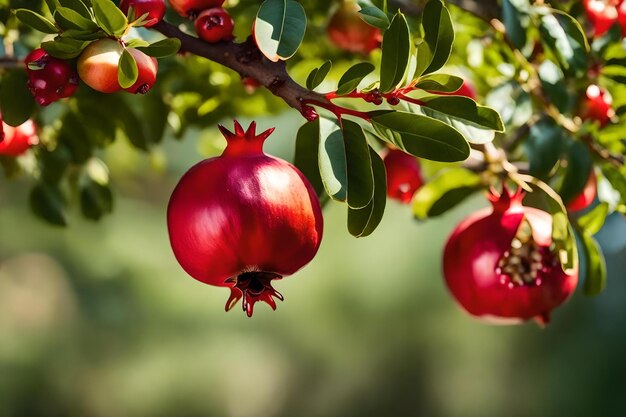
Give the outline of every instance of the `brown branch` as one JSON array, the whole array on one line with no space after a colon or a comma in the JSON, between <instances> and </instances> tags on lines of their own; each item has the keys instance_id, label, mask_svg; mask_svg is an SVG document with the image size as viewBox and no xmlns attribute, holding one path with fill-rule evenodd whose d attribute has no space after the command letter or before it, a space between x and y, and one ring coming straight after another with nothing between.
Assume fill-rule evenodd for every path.
<instances>
[{"instance_id":1,"label":"brown branch","mask_svg":"<svg viewBox=\"0 0 626 417\"><path fill-rule=\"evenodd\" d=\"M182 44L181 51L189 52L221 64L237 72L243 77L250 77L255 79L277 96L281 98L290 106L302 112L304 102L313 103L329 103L323 95L307 89L301 86L292 79L287 72L284 61L273 62L264 57L250 36L244 43L224 42L211 44L185 33L175 26L166 22L161 22L152 27L164 35L171 38L178 38Z\"/></svg>"},{"instance_id":2,"label":"brown branch","mask_svg":"<svg viewBox=\"0 0 626 417\"><path fill-rule=\"evenodd\" d=\"M23 68L25 66L24 65L23 61L18 60L14 58L3 56L5 57L0 57L0 68L11 69Z\"/></svg>"}]
</instances>

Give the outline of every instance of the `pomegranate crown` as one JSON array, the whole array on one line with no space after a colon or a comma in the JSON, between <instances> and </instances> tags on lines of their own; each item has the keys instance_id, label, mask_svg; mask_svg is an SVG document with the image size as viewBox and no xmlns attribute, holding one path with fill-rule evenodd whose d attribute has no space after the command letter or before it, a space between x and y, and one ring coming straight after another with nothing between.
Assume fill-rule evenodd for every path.
<instances>
[{"instance_id":1,"label":"pomegranate crown","mask_svg":"<svg viewBox=\"0 0 626 417\"><path fill-rule=\"evenodd\" d=\"M502 188L502 192L500 193L493 187L490 188L490 192L487 197L492 204L495 212L503 213L513 206L521 206L525 193L523 189L519 187L514 191L510 190L506 183L503 183Z\"/></svg>"},{"instance_id":2,"label":"pomegranate crown","mask_svg":"<svg viewBox=\"0 0 626 417\"><path fill-rule=\"evenodd\" d=\"M237 155L262 153L265 140L274 132L275 128L271 128L257 135L256 130L256 122L253 121L246 131L239 122L235 120L234 125L235 130L234 133L229 130L222 125L217 126L227 141L227 146L224 152L224 155Z\"/></svg>"}]
</instances>

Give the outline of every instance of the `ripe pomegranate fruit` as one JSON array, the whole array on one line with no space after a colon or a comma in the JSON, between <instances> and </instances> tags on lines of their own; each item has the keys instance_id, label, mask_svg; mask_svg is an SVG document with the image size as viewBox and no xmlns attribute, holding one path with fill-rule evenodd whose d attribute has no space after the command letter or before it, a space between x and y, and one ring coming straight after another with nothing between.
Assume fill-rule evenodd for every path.
<instances>
[{"instance_id":1,"label":"ripe pomegranate fruit","mask_svg":"<svg viewBox=\"0 0 626 417\"><path fill-rule=\"evenodd\" d=\"M360 7L355 1L344 1L339 7L332 16L329 21L327 28L327 34L332 43L339 48L349 52L367 54L381 45L382 37L381 31L362 20L359 14Z\"/></svg>"},{"instance_id":2,"label":"ripe pomegranate fruit","mask_svg":"<svg viewBox=\"0 0 626 417\"><path fill-rule=\"evenodd\" d=\"M387 191L388 197L399 201L406 204L410 203L414 194L423 184L423 180L419 163L416 157L396 149L389 149L386 153L383 158L387 173Z\"/></svg>"},{"instance_id":3,"label":"ripe pomegranate fruit","mask_svg":"<svg viewBox=\"0 0 626 417\"><path fill-rule=\"evenodd\" d=\"M619 0L585 0L583 2L587 17L593 28L594 34L596 37L601 36L607 32L617 21L618 17L618 12L617 7Z\"/></svg>"},{"instance_id":4,"label":"ripe pomegranate fruit","mask_svg":"<svg viewBox=\"0 0 626 417\"><path fill-rule=\"evenodd\" d=\"M450 237L445 247L443 267L447 286L460 305L472 315L489 321L512 324L535 318L540 325L549 322L549 312L564 302L577 287L578 271L564 272L553 247L552 236L552 218L549 213L522 205L523 192L511 193L505 186L500 196L493 190L489 198L494 207L481 210L471 215L459 224Z\"/></svg>"},{"instance_id":5,"label":"ripe pomegranate fruit","mask_svg":"<svg viewBox=\"0 0 626 417\"><path fill-rule=\"evenodd\" d=\"M132 7L134 14L134 18L137 19L146 14L148 19L144 25L145 27L149 27L153 26L162 20L166 11L165 0L121 0L119 7L127 15Z\"/></svg>"},{"instance_id":6,"label":"ripe pomegranate fruit","mask_svg":"<svg viewBox=\"0 0 626 417\"><path fill-rule=\"evenodd\" d=\"M24 153L30 146L35 145L39 142L38 136L37 136L35 124L30 120L16 127L10 126L4 123L0 116L0 155L15 157Z\"/></svg>"},{"instance_id":7,"label":"ripe pomegranate fruit","mask_svg":"<svg viewBox=\"0 0 626 417\"><path fill-rule=\"evenodd\" d=\"M461 87L456 91L452 93L437 93L441 95L446 95L463 96L469 98L473 100L476 100L476 93L474 88L468 81L464 81Z\"/></svg>"},{"instance_id":8,"label":"ripe pomegranate fruit","mask_svg":"<svg viewBox=\"0 0 626 417\"><path fill-rule=\"evenodd\" d=\"M609 92L602 88L594 84L590 84L586 90L585 96L581 105L581 118L584 120L591 120L598 121L601 127L603 127L608 124L615 113L612 107L612 98Z\"/></svg>"},{"instance_id":9,"label":"ripe pomegranate fruit","mask_svg":"<svg viewBox=\"0 0 626 417\"><path fill-rule=\"evenodd\" d=\"M275 129L271 129L257 135L254 121L246 131L235 121L235 133L219 126L228 143L222 156L203 161L191 168L182 178L171 196L167 213L170 241L177 260L189 275L206 284L231 288L231 294L226 304L227 312L243 297L242 308L251 317L255 302L263 301L276 309L274 297L283 300L282 295L272 288L271 281L295 273L315 256L322 238L323 220L319 201L311 184L299 170L287 162L264 154L262 149L264 141Z\"/></svg>"},{"instance_id":10,"label":"ripe pomegranate fruit","mask_svg":"<svg viewBox=\"0 0 626 417\"><path fill-rule=\"evenodd\" d=\"M233 34L234 24L233 20L229 14L225 9L218 7L202 11L195 20L195 30L199 37L206 42L213 43L224 41L229 41L233 39Z\"/></svg>"},{"instance_id":11,"label":"ripe pomegranate fruit","mask_svg":"<svg viewBox=\"0 0 626 417\"><path fill-rule=\"evenodd\" d=\"M118 81L118 64L123 51L123 46L117 41L110 39L100 39L87 46L80 56L78 62L78 73L81 79L88 85L95 90L105 93L112 93L122 89ZM134 85L124 90L133 93L140 93L145 94L150 90L156 80L158 65L156 59L150 57L140 51L133 48L128 48L129 53L134 57L138 67L138 78Z\"/></svg>"},{"instance_id":12,"label":"ripe pomegranate fruit","mask_svg":"<svg viewBox=\"0 0 626 417\"><path fill-rule=\"evenodd\" d=\"M225 0L169 0L170 6L180 15L184 17L191 16L193 19L199 13L204 10L215 7L221 7L224 3Z\"/></svg>"},{"instance_id":13,"label":"ripe pomegranate fruit","mask_svg":"<svg viewBox=\"0 0 626 417\"><path fill-rule=\"evenodd\" d=\"M580 211L585 209L589 207L593 202L597 194L597 179L595 174L592 170L587 182L582 192L578 195L573 198L567 205L567 209L570 211Z\"/></svg>"},{"instance_id":14,"label":"ripe pomegranate fruit","mask_svg":"<svg viewBox=\"0 0 626 417\"><path fill-rule=\"evenodd\" d=\"M26 72L29 79L27 86L40 106L46 106L60 99L72 96L75 92L78 86L78 75L72 65L67 61L52 57L41 48L33 50L25 59Z\"/></svg>"},{"instance_id":15,"label":"ripe pomegranate fruit","mask_svg":"<svg viewBox=\"0 0 626 417\"><path fill-rule=\"evenodd\" d=\"M622 37L626 37L626 1L622 1L618 9L618 21L621 28L622 36Z\"/></svg>"}]
</instances>

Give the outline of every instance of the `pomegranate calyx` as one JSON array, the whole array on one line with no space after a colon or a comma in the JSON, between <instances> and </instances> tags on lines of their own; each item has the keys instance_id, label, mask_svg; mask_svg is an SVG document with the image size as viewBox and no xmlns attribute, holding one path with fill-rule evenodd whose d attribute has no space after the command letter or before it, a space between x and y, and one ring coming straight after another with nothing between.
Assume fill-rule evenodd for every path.
<instances>
[{"instance_id":1,"label":"pomegranate calyx","mask_svg":"<svg viewBox=\"0 0 626 417\"><path fill-rule=\"evenodd\" d=\"M521 207L525 194L524 190L519 186L516 191L512 192L504 182L502 188L502 192L499 194L495 188L491 187L490 192L487 197L490 202L492 203L495 213L504 213L512 207L518 206Z\"/></svg>"},{"instance_id":2,"label":"pomegranate calyx","mask_svg":"<svg viewBox=\"0 0 626 417\"><path fill-rule=\"evenodd\" d=\"M225 305L225 310L228 311L242 298L242 308L249 318L253 315L254 304L259 301L265 302L274 310L276 310L276 303L273 297L283 301L284 297L272 287L271 281L275 279L282 279L281 275L272 272L256 271L246 272L225 281L229 283L235 284L231 288L231 294Z\"/></svg>"},{"instance_id":3,"label":"pomegranate calyx","mask_svg":"<svg viewBox=\"0 0 626 417\"><path fill-rule=\"evenodd\" d=\"M234 122L235 131L234 133L227 129L222 125L218 125L219 130L227 140L227 146L223 154L225 156L234 156L248 154L258 154L263 152L263 145L266 139L273 133L275 129L271 128L257 135L256 132L256 122L252 122L245 132L239 121Z\"/></svg>"}]
</instances>

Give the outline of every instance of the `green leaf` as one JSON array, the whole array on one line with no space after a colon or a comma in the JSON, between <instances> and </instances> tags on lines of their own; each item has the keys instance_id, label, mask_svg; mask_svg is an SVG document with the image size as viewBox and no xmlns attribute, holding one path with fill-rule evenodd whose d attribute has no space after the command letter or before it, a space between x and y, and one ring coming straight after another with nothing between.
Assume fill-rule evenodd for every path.
<instances>
[{"instance_id":1,"label":"green leaf","mask_svg":"<svg viewBox=\"0 0 626 417\"><path fill-rule=\"evenodd\" d=\"M349 68L343 75L339 81L336 93L339 95L343 95L348 94L356 90L358 86L365 77L374 71L375 67L373 64L366 62L358 63Z\"/></svg>"},{"instance_id":2,"label":"green leaf","mask_svg":"<svg viewBox=\"0 0 626 417\"><path fill-rule=\"evenodd\" d=\"M568 112L571 106L571 102L567 86L564 79L564 75L560 68L556 64L549 60L544 60L538 68L538 74L542 83L543 90L548 96L552 103L554 103L561 112Z\"/></svg>"},{"instance_id":3,"label":"green leaf","mask_svg":"<svg viewBox=\"0 0 626 417\"><path fill-rule=\"evenodd\" d=\"M134 58L127 49L124 49L119 61L118 72L118 82L122 88L128 88L132 86L137 81L138 77L138 69L137 64Z\"/></svg>"},{"instance_id":4,"label":"green leaf","mask_svg":"<svg viewBox=\"0 0 626 417\"><path fill-rule=\"evenodd\" d=\"M604 289L606 285L606 263L601 249L596 240L588 234L584 233L582 235L582 239L585 252L586 267L583 290L586 295L595 296L601 293Z\"/></svg>"},{"instance_id":5,"label":"green leaf","mask_svg":"<svg viewBox=\"0 0 626 417\"><path fill-rule=\"evenodd\" d=\"M534 8L537 13L542 14L540 24L541 40L555 54L564 70L573 73L579 73L586 70L588 63L587 52L589 47L582 29L575 19L568 15L559 11L542 6L538 6Z\"/></svg>"},{"instance_id":6,"label":"green leaf","mask_svg":"<svg viewBox=\"0 0 626 417\"><path fill-rule=\"evenodd\" d=\"M377 7L373 6L367 6L362 8L359 12L363 20L372 26L376 27L382 30L386 30L390 24L389 18L385 12Z\"/></svg>"},{"instance_id":7,"label":"green leaf","mask_svg":"<svg viewBox=\"0 0 626 417\"><path fill-rule=\"evenodd\" d=\"M528 26L528 17L526 13L530 7L528 0L502 0L502 10L503 20L506 30L506 35L513 45L521 50L526 43L526 30L525 26Z\"/></svg>"},{"instance_id":8,"label":"green leaf","mask_svg":"<svg viewBox=\"0 0 626 417\"><path fill-rule=\"evenodd\" d=\"M368 205L362 209L356 209L348 208L348 229L351 234L356 237L365 237L371 235L379 225L383 217L386 205L387 195L386 172L384 164L380 156L369 146L370 156L374 181L374 196Z\"/></svg>"},{"instance_id":9,"label":"green leaf","mask_svg":"<svg viewBox=\"0 0 626 417\"><path fill-rule=\"evenodd\" d=\"M56 9L59 5L59 1L57 0L45 0L45 2L47 5L51 13L52 15Z\"/></svg>"},{"instance_id":10,"label":"green leaf","mask_svg":"<svg viewBox=\"0 0 626 417\"><path fill-rule=\"evenodd\" d=\"M316 68L312 70L307 79L306 84L308 89L312 90L319 86L324 80L330 71L332 66L332 61L326 61L320 68Z\"/></svg>"},{"instance_id":11,"label":"green leaf","mask_svg":"<svg viewBox=\"0 0 626 417\"><path fill-rule=\"evenodd\" d=\"M480 189L482 183L480 176L472 172L462 168L454 168L443 172L439 176L423 185L417 192L413 198L413 202L412 207L414 216L419 219L424 219L440 215L459 204L476 191Z\"/></svg>"},{"instance_id":12,"label":"green leaf","mask_svg":"<svg viewBox=\"0 0 626 417\"><path fill-rule=\"evenodd\" d=\"M339 201L346 201L347 197L347 165L343 134L336 120L332 120L320 117L320 121L319 166L322 181L328 195L332 198Z\"/></svg>"},{"instance_id":13,"label":"green leaf","mask_svg":"<svg viewBox=\"0 0 626 417\"><path fill-rule=\"evenodd\" d=\"M96 21L103 30L110 35L115 36L120 36L125 32L128 26L128 20L122 11L110 0L91 0Z\"/></svg>"},{"instance_id":14,"label":"green leaf","mask_svg":"<svg viewBox=\"0 0 626 417\"><path fill-rule=\"evenodd\" d=\"M32 189L29 197L29 201L31 208L35 215L51 224L59 226L67 226L68 220L66 210L66 200L59 188L50 184L39 183Z\"/></svg>"},{"instance_id":15,"label":"green leaf","mask_svg":"<svg viewBox=\"0 0 626 417\"><path fill-rule=\"evenodd\" d=\"M102 161L92 158L86 166L80 181L80 190L79 194L81 211L85 218L96 221L101 219L104 215L109 214L113 211L113 195L109 185L109 176L107 167Z\"/></svg>"},{"instance_id":16,"label":"green leaf","mask_svg":"<svg viewBox=\"0 0 626 417\"><path fill-rule=\"evenodd\" d=\"M92 16L90 11L86 4L81 0L58 0L58 3L62 6L71 9L75 11L87 19L91 20Z\"/></svg>"},{"instance_id":17,"label":"green leaf","mask_svg":"<svg viewBox=\"0 0 626 417\"><path fill-rule=\"evenodd\" d=\"M602 164L602 172L611 185L620 195L620 201L622 204L626 204L626 176L616 167L608 163Z\"/></svg>"},{"instance_id":18,"label":"green leaf","mask_svg":"<svg viewBox=\"0 0 626 417\"><path fill-rule=\"evenodd\" d=\"M0 109L4 122L11 126L18 126L27 121L35 110L36 106L34 99L27 87L28 78L24 70L20 69L5 73L0 82Z\"/></svg>"},{"instance_id":19,"label":"green leaf","mask_svg":"<svg viewBox=\"0 0 626 417\"><path fill-rule=\"evenodd\" d=\"M15 12L16 17L23 23L43 33L52 34L58 33L59 30L55 26L52 22L39 14L31 10L27 9L17 9Z\"/></svg>"},{"instance_id":20,"label":"green leaf","mask_svg":"<svg viewBox=\"0 0 626 417\"><path fill-rule=\"evenodd\" d=\"M415 156L442 162L456 162L466 160L470 153L470 147L464 138L457 130L442 122L426 116L404 112L391 112L380 115L374 116L372 122L375 128L382 134L383 138L398 147Z\"/></svg>"},{"instance_id":21,"label":"green leaf","mask_svg":"<svg viewBox=\"0 0 626 417\"><path fill-rule=\"evenodd\" d=\"M297 133L296 142L296 148L294 161L294 165L305 175L312 185L318 196L323 195L325 191L320 172L319 161L320 124L319 120L303 124Z\"/></svg>"},{"instance_id":22,"label":"green leaf","mask_svg":"<svg viewBox=\"0 0 626 417\"><path fill-rule=\"evenodd\" d=\"M583 229L584 233L591 235L598 233L604 224L608 214L609 210L609 204L605 202L598 205L595 208L578 219L578 224L581 229Z\"/></svg>"},{"instance_id":23,"label":"green leaf","mask_svg":"<svg viewBox=\"0 0 626 417\"><path fill-rule=\"evenodd\" d=\"M258 46L262 53L270 60L274 62L287 59L294 55L302 42L306 29L307 21L306 14L302 5L293 0L265 0L261 5L258 11L254 26L254 36Z\"/></svg>"},{"instance_id":24,"label":"green leaf","mask_svg":"<svg viewBox=\"0 0 626 417\"><path fill-rule=\"evenodd\" d=\"M390 27L384 34L382 45L381 72L380 73L380 90L384 93L394 90L403 80L409 61L411 49L410 36L407 20L402 13L398 12L394 17Z\"/></svg>"},{"instance_id":25,"label":"green leaf","mask_svg":"<svg viewBox=\"0 0 626 417\"><path fill-rule=\"evenodd\" d=\"M529 170L531 175L539 178L546 179L559 160L562 154L565 140L563 129L555 124L552 119L545 118L530 127L528 139L524 143L529 163Z\"/></svg>"},{"instance_id":26,"label":"green leaf","mask_svg":"<svg viewBox=\"0 0 626 417\"><path fill-rule=\"evenodd\" d=\"M570 144L568 152L567 169L559 193L563 200L567 204L571 201L583 191L593 168L593 160L586 145L579 141L575 141Z\"/></svg>"},{"instance_id":27,"label":"green leaf","mask_svg":"<svg viewBox=\"0 0 626 417\"><path fill-rule=\"evenodd\" d=\"M62 59L73 59L80 55L82 51L90 42L86 41L81 41L68 38L58 37L53 41L42 42L41 46L44 50L54 57Z\"/></svg>"},{"instance_id":28,"label":"green leaf","mask_svg":"<svg viewBox=\"0 0 626 417\"><path fill-rule=\"evenodd\" d=\"M425 76L421 76L415 86L417 89L421 89L426 91L439 92L452 93L458 91L465 81L461 78L453 75L441 74L430 74Z\"/></svg>"},{"instance_id":29,"label":"green leaf","mask_svg":"<svg viewBox=\"0 0 626 417\"><path fill-rule=\"evenodd\" d=\"M96 31L98 28L97 24L91 20L82 16L81 14L77 12L72 9L65 7L58 7L55 12L54 17L56 21L62 28L67 29L74 29L88 31Z\"/></svg>"},{"instance_id":30,"label":"green leaf","mask_svg":"<svg viewBox=\"0 0 626 417\"><path fill-rule=\"evenodd\" d=\"M425 6L422 19L422 24L424 31L424 41L418 46L418 62L415 77L434 72L444 66L450 55L454 38L454 31L452 21L449 12L441 0L431 0Z\"/></svg>"},{"instance_id":31,"label":"green leaf","mask_svg":"<svg viewBox=\"0 0 626 417\"><path fill-rule=\"evenodd\" d=\"M372 170L372 162L370 157L369 148L365 135L361 126L354 122L344 119L342 123L345 151L347 166L347 202L349 207L355 209L360 209L366 207L372 200L374 193L374 180Z\"/></svg>"},{"instance_id":32,"label":"green leaf","mask_svg":"<svg viewBox=\"0 0 626 417\"><path fill-rule=\"evenodd\" d=\"M181 45L181 41L176 38L167 38L153 43L148 46L137 46L136 49L141 51L150 56L156 58L163 58L175 55L180 49Z\"/></svg>"}]
</instances>

